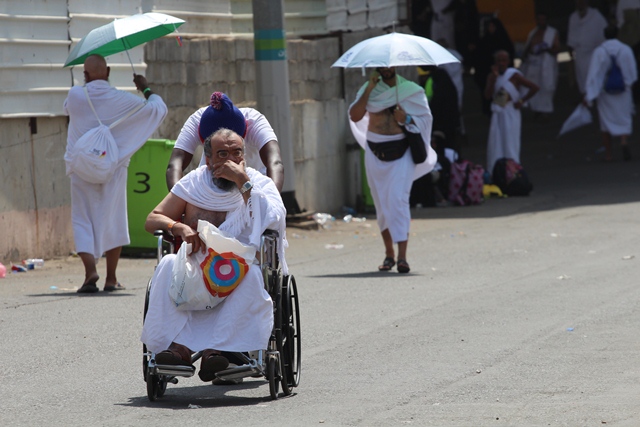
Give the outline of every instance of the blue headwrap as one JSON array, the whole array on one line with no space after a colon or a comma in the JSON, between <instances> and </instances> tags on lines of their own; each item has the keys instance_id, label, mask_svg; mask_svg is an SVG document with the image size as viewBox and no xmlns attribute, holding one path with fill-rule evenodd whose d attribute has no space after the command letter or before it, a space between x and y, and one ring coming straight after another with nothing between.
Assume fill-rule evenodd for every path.
<instances>
[{"instance_id":1,"label":"blue headwrap","mask_svg":"<svg viewBox=\"0 0 640 427\"><path fill-rule=\"evenodd\" d=\"M215 92L211 95L210 102L210 106L206 108L202 115L199 126L199 135L202 141L221 128L226 128L232 130L244 138L246 131L246 121L244 116L237 107L235 107L227 95L221 92Z\"/></svg>"}]
</instances>

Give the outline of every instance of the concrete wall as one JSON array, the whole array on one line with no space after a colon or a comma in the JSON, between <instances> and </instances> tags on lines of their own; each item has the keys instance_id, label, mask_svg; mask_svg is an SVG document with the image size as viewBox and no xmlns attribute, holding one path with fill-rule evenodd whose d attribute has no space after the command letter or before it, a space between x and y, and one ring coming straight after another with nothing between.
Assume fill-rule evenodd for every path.
<instances>
[{"instance_id":1,"label":"concrete wall","mask_svg":"<svg viewBox=\"0 0 640 427\"><path fill-rule=\"evenodd\" d=\"M290 107L296 183L296 198L300 207L307 211L338 213L343 205L354 206L361 187L358 151L348 152L348 144L353 142L347 120L348 101L344 98L343 70L330 68L340 54L340 41L337 36L313 40L292 40L288 42L289 71L291 88L291 102ZM39 118L0 119L0 161L3 187L0 193L0 221L5 232L0 242L0 262L7 264L27 258L45 258L67 254L74 249L70 212L70 192L63 159L66 142L67 117ZM225 91L238 106L255 106L255 73L253 41L248 38L219 37L184 40L182 48L176 48L175 39L160 39L145 46L145 60L148 65L146 75L153 90L163 97L169 108L169 114L153 137L175 140L184 122L193 111L207 103L212 91ZM362 81L358 71L346 71L356 76L359 85Z\"/></svg>"},{"instance_id":2,"label":"concrete wall","mask_svg":"<svg viewBox=\"0 0 640 427\"><path fill-rule=\"evenodd\" d=\"M25 258L45 258L55 255L67 254L73 247L70 214L70 192L68 179L65 175L65 167L63 159L66 143L67 117L55 118L13 119L0 120L0 171L2 187L0 194L0 222L3 232L0 241L0 261L6 265L10 262L19 262Z\"/></svg>"},{"instance_id":3,"label":"concrete wall","mask_svg":"<svg viewBox=\"0 0 640 427\"><path fill-rule=\"evenodd\" d=\"M296 182L296 198L300 207L306 211L338 212L344 204L354 206L359 182L345 179L347 164L347 143L352 139L347 120L347 104L343 96L342 70L330 67L340 55L340 41L337 36L312 40L289 40L287 44L290 83L292 142ZM177 49L172 39L162 39L149 43L146 48L147 78L154 91L162 96L169 107L169 113L158 131L164 138L175 139L187 117L200 107L206 105L212 91L224 91L236 105L254 107L256 102L254 47L252 38L215 37L183 40L183 47Z\"/></svg>"}]
</instances>

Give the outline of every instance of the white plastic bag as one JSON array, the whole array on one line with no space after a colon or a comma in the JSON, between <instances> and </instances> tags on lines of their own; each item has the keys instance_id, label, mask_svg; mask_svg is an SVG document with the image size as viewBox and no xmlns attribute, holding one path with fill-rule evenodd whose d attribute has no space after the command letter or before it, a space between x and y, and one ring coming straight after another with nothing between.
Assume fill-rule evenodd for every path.
<instances>
[{"instance_id":1,"label":"white plastic bag","mask_svg":"<svg viewBox=\"0 0 640 427\"><path fill-rule=\"evenodd\" d=\"M199 220L198 225L199 236L207 247L206 253L199 252L191 254L191 244L183 244L178 251L173 268L172 281L169 293L172 300L180 310L207 310L212 309L220 303L239 286L255 259L255 248L243 244L233 237L227 236L212 224L206 221Z\"/></svg>"},{"instance_id":2,"label":"white plastic bag","mask_svg":"<svg viewBox=\"0 0 640 427\"><path fill-rule=\"evenodd\" d=\"M115 172L118 162L118 147L114 139L108 126L102 124L97 127L90 130L81 136L76 142L73 148L71 155L70 163L72 172L76 174L83 180L90 183L99 184L103 184L109 181Z\"/></svg>"}]
</instances>

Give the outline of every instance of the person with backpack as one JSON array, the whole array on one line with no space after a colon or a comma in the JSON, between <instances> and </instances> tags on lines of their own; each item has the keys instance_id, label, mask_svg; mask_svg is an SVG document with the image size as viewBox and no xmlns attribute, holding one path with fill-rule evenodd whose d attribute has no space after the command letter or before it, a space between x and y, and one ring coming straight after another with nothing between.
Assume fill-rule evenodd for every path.
<instances>
[{"instance_id":1,"label":"person with backpack","mask_svg":"<svg viewBox=\"0 0 640 427\"><path fill-rule=\"evenodd\" d=\"M590 106L596 100L605 153L604 160L608 162L613 160L612 151L612 137L620 137L623 155L623 159L627 161L631 159L628 138L632 131L632 117L634 109L631 87L637 79L637 68L635 59L632 49L627 45L617 40L618 29L614 26L608 26L604 31L605 41L594 50L587 75L585 95L583 99L583 105Z\"/></svg>"},{"instance_id":2,"label":"person with backpack","mask_svg":"<svg viewBox=\"0 0 640 427\"><path fill-rule=\"evenodd\" d=\"M69 116L67 143L65 158L67 170L71 183L71 213L76 251L81 259L85 269L85 278L77 293L94 293L99 291L97 284L99 277L96 267L96 260L106 253L106 276L103 291L115 291L125 289L117 280L116 271L122 246L130 244L127 216L127 170L130 158L150 137L167 114L167 107L160 96L153 93L144 75L134 75L133 82L146 100L131 93L111 87L108 80L111 69L101 55L91 55L84 62L85 86L72 86L64 103L64 113ZM109 127L109 139L115 142L117 148L113 147L118 154L113 172L104 182L76 173L83 166L76 163L78 144L83 140L82 136L102 125ZM111 154L104 151L98 153L100 157L107 157Z\"/></svg>"}]
</instances>

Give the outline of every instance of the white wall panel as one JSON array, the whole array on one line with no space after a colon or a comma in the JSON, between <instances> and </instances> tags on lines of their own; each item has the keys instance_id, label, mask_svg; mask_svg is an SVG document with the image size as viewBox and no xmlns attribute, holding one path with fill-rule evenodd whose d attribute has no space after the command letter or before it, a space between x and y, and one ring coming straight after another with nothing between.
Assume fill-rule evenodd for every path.
<instances>
[{"instance_id":1,"label":"white wall panel","mask_svg":"<svg viewBox=\"0 0 640 427\"><path fill-rule=\"evenodd\" d=\"M72 42L70 50L86 35L92 30L115 20L141 12L142 6L140 0L111 0L107 1L87 0L68 0L68 11L70 19L68 32ZM112 55L106 58L110 70L110 84L123 90L136 91L133 82L133 71L137 74L143 74L146 69L144 62L144 45L128 50L131 62L126 53ZM82 65L72 66L73 85L81 85L84 81Z\"/></svg>"},{"instance_id":2,"label":"white wall panel","mask_svg":"<svg viewBox=\"0 0 640 427\"><path fill-rule=\"evenodd\" d=\"M368 0L368 28L381 28L394 25L398 25L398 6L396 0Z\"/></svg>"},{"instance_id":3,"label":"white wall panel","mask_svg":"<svg viewBox=\"0 0 640 427\"><path fill-rule=\"evenodd\" d=\"M347 0L326 0L327 18L327 27L328 31L332 32L337 31L344 31L348 29L348 13Z\"/></svg>"},{"instance_id":4,"label":"white wall panel","mask_svg":"<svg viewBox=\"0 0 640 427\"><path fill-rule=\"evenodd\" d=\"M59 115L62 111L62 105L71 81L69 72L62 69L62 65L67 56L69 43L67 33L68 22L66 0L32 0L28 1L0 1L0 117L22 117Z\"/></svg>"}]
</instances>

